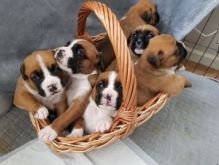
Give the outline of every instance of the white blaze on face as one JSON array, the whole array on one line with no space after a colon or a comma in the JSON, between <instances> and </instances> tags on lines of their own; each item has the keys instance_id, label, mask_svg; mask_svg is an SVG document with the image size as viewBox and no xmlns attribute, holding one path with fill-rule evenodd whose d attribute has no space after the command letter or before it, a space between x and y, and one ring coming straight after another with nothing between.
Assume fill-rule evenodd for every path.
<instances>
[{"instance_id":1,"label":"white blaze on face","mask_svg":"<svg viewBox=\"0 0 219 165\"><path fill-rule=\"evenodd\" d=\"M114 88L117 76L118 76L116 72L114 71L113 71L109 74L108 81L108 85L102 92L102 97L100 101L100 106L110 107L113 109L111 110L115 110L117 101L118 93Z\"/></svg>"},{"instance_id":2,"label":"white blaze on face","mask_svg":"<svg viewBox=\"0 0 219 165\"><path fill-rule=\"evenodd\" d=\"M80 41L84 41L81 39L77 39L73 41L69 44L71 45L61 47L57 49L55 55L54 55L57 62L60 68L65 71L69 73L72 73L72 71L68 66L68 62L69 58L74 58L74 55L72 49L73 46ZM60 51L62 52L62 57L59 57L59 55L57 55L61 52Z\"/></svg>"},{"instance_id":3,"label":"white blaze on face","mask_svg":"<svg viewBox=\"0 0 219 165\"><path fill-rule=\"evenodd\" d=\"M38 62L43 73L44 77L42 84L41 82L41 87L42 89L45 93L46 97L48 97L54 94L54 92L59 92L64 89L62 88L64 87L62 87L60 78L59 78L56 76L51 75L42 58L40 55L37 55L36 59ZM51 86L55 86L56 89L57 90L52 92L50 89L51 89Z\"/></svg>"}]
</instances>

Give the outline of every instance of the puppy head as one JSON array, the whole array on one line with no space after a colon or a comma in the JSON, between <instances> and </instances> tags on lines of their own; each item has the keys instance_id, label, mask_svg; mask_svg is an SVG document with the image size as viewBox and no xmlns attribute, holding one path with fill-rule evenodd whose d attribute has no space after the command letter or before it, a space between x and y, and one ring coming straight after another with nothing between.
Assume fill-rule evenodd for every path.
<instances>
[{"instance_id":1,"label":"puppy head","mask_svg":"<svg viewBox=\"0 0 219 165\"><path fill-rule=\"evenodd\" d=\"M122 85L119 78L117 73L114 71L110 71L108 72L104 72L100 74L96 82L92 92L92 97L95 101L98 107L100 107L100 109L112 111L118 110L121 105L122 101L122 91Z\"/></svg>"},{"instance_id":2,"label":"puppy head","mask_svg":"<svg viewBox=\"0 0 219 165\"><path fill-rule=\"evenodd\" d=\"M150 68L157 69L161 69L170 68L177 65L181 64L186 57L187 55L187 51L183 45L183 44L177 41L176 40L173 36L169 35L164 35L164 34L155 37L151 39L147 48L144 52L140 59L139 58L138 64L142 67L140 68L145 68L149 66Z\"/></svg>"},{"instance_id":3,"label":"puppy head","mask_svg":"<svg viewBox=\"0 0 219 165\"><path fill-rule=\"evenodd\" d=\"M136 18L140 16L141 20L142 18L143 20L146 24L157 25L159 21L159 14L157 10L157 6L150 0L139 0L136 4L131 7L127 14L127 17L131 15L133 15L133 18Z\"/></svg>"},{"instance_id":4,"label":"puppy head","mask_svg":"<svg viewBox=\"0 0 219 165\"><path fill-rule=\"evenodd\" d=\"M128 38L128 43L129 47L134 54L135 55L140 57L143 54L144 50L145 49L146 49L151 38L155 37L155 36L159 35L159 33L158 29L152 26L147 24L148 25L144 25L140 26L133 31Z\"/></svg>"},{"instance_id":5,"label":"puppy head","mask_svg":"<svg viewBox=\"0 0 219 165\"><path fill-rule=\"evenodd\" d=\"M54 55L52 51L48 50L49 51L36 51L26 57L20 69L22 77L28 87L33 91L41 96L45 97L49 97L63 91L66 83L66 78L64 74L60 68L58 66L55 60Z\"/></svg>"},{"instance_id":6,"label":"puppy head","mask_svg":"<svg viewBox=\"0 0 219 165\"><path fill-rule=\"evenodd\" d=\"M83 39L77 39L73 41L66 44L68 45L61 47L55 50L55 55L54 55L57 62L61 69L62 69L69 73L74 74L90 74L97 66L101 61L100 60L99 54L97 50L94 45L90 43L90 42Z\"/></svg>"}]
</instances>

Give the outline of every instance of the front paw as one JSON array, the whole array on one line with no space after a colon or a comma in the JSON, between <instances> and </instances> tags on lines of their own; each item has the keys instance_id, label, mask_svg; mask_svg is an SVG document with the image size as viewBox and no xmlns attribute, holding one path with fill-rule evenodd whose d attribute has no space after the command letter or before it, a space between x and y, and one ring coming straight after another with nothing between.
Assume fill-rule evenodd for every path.
<instances>
[{"instance_id":1,"label":"front paw","mask_svg":"<svg viewBox=\"0 0 219 165\"><path fill-rule=\"evenodd\" d=\"M109 121L98 121L96 124L95 128L95 132L99 132L103 133L109 131L110 128L112 124L112 120L107 120Z\"/></svg>"},{"instance_id":2,"label":"front paw","mask_svg":"<svg viewBox=\"0 0 219 165\"><path fill-rule=\"evenodd\" d=\"M84 132L83 128L73 128L73 129L70 134L67 135L67 137L82 137Z\"/></svg>"},{"instance_id":3,"label":"front paw","mask_svg":"<svg viewBox=\"0 0 219 165\"><path fill-rule=\"evenodd\" d=\"M49 113L48 109L46 107L42 106L37 110L37 111L34 116L36 119L46 119L48 117Z\"/></svg>"},{"instance_id":4,"label":"front paw","mask_svg":"<svg viewBox=\"0 0 219 165\"><path fill-rule=\"evenodd\" d=\"M41 130L40 129L39 135L39 139L43 140L42 141L47 143L53 141L58 135L56 131L50 126L48 126L46 127Z\"/></svg>"},{"instance_id":5,"label":"front paw","mask_svg":"<svg viewBox=\"0 0 219 165\"><path fill-rule=\"evenodd\" d=\"M185 84L184 88L191 88L192 86L192 84L188 79Z\"/></svg>"}]
</instances>

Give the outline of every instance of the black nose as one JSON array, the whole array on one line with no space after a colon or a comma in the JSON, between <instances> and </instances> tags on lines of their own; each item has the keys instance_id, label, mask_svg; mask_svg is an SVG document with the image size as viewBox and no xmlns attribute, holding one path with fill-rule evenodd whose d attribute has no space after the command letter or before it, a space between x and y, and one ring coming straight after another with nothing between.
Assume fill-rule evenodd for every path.
<instances>
[{"instance_id":1,"label":"black nose","mask_svg":"<svg viewBox=\"0 0 219 165\"><path fill-rule=\"evenodd\" d=\"M106 96L107 101L108 100L111 101L111 97L108 93Z\"/></svg>"},{"instance_id":2,"label":"black nose","mask_svg":"<svg viewBox=\"0 0 219 165\"><path fill-rule=\"evenodd\" d=\"M136 42L136 46L140 48L142 47L143 43L142 39L137 39Z\"/></svg>"},{"instance_id":3,"label":"black nose","mask_svg":"<svg viewBox=\"0 0 219 165\"><path fill-rule=\"evenodd\" d=\"M178 51L179 49L179 54L182 59L185 59L188 53L186 49L183 45L183 44L177 41Z\"/></svg>"},{"instance_id":4,"label":"black nose","mask_svg":"<svg viewBox=\"0 0 219 165\"><path fill-rule=\"evenodd\" d=\"M63 53L65 52L63 50L59 50L57 54L57 60L61 60L64 56Z\"/></svg>"},{"instance_id":5,"label":"black nose","mask_svg":"<svg viewBox=\"0 0 219 165\"><path fill-rule=\"evenodd\" d=\"M56 92L57 91L57 87L56 84L53 84L48 86L50 92Z\"/></svg>"}]
</instances>

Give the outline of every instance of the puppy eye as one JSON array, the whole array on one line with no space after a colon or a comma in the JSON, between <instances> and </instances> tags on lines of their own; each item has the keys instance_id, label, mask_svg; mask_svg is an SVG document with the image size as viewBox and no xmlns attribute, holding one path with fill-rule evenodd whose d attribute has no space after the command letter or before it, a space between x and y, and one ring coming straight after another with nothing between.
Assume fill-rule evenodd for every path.
<instances>
[{"instance_id":1,"label":"puppy eye","mask_svg":"<svg viewBox=\"0 0 219 165\"><path fill-rule=\"evenodd\" d=\"M133 32L132 37L137 37L137 35L138 34L134 33Z\"/></svg>"},{"instance_id":2,"label":"puppy eye","mask_svg":"<svg viewBox=\"0 0 219 165\"><path fill-rule=\"evenodd\" d=\"M153 38L154 37L153 33L149 32L147 35L148 38Z\"/></svg>"},{"instance_id":3,"label":"puppy eye","mask_svg":"<svg viewBox=\"0 0 219 165\"><path fill-rule=\"evenodd\" d=\"M85 58L85 56L86 58L85 53L83 49L78 49L77 51L77 55L81 58Z\"/></svg>"},{"instance_id":4,"label":"puppy eye","mask_svg":"<svg viewBox=\"0 0 219 165\"><path fill-rule=\"evenodd\" d=\"M115 84L115 88L118 90L122 90L122 84L120 82L116 82Z\"/></svg>"},{"instance_id":5,"label":"puppy eye","mask_svg":"<svg viewBox=\"0 0 219 165\"><path fill-rule=\"evenodd\" d=\"M159 56L163 56L164 54L164 53L161 49L158 53Z\"/></svg>"},{"instance_id":6,"label":"puppy eye","mask_svg":"<svg viewBox=\"0 0 219 165\"><path fill-rule=\"evenodd\" d=\"M97 87L102 89L103 88L105 87L105 82L104 81L100 81L99 83L98 81Z\"/></svg>"},{"instance_id":7,"label":"puppy eye","mask_svg":"<svg viewBox=\"0 0 219 165\"><path fill-rule=\"evenodd\" d=\"M32 73L31 77L32 81L37 82L41 80L41 78L38 72L36 71Z\"/></svg>"}]
</instances>

